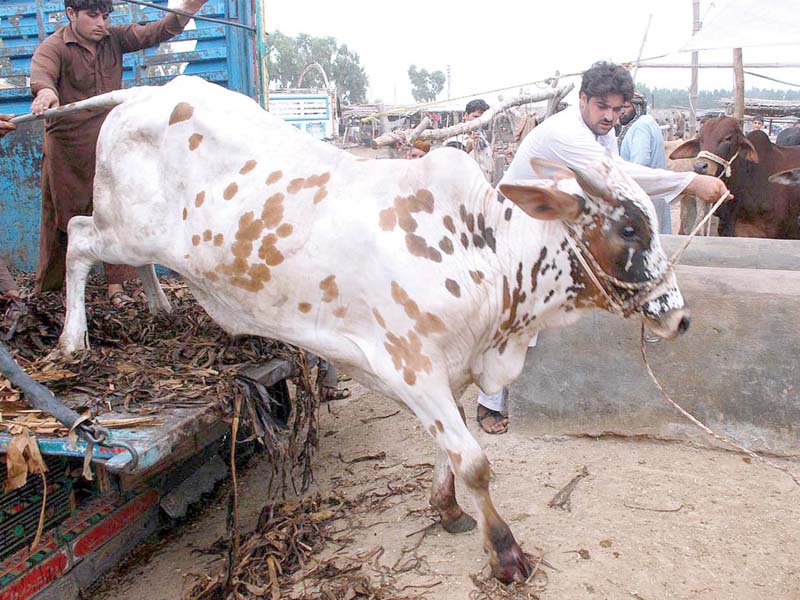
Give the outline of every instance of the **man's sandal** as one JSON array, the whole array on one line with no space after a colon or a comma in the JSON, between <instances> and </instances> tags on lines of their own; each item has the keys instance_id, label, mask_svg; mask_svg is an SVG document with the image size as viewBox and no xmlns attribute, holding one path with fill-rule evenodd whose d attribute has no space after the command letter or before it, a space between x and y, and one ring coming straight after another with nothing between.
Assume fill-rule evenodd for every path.
<instances>
[{"instance_id":1,"label":"man's sandal","mask_svg":"<svg viewBox=\"0 0 800 600\"><path fill-rule=\"evenodd\" d=\"M502 413L479 404L477 410L476 419L481 429L488 434L495 435L506 433L508 429L509 422L508 417Z\"/></svg>"},{"instance_id":2,"label":"man's sandal","mask_svg":"<svg viewBox=\"0 0 800 600\"><path fill-rule=\"evenodd\" d=\"M327 402L344 399L350 397L351 393L350 388L323 387L320 396L320 402Z\"/></svg>"}]
</instances>

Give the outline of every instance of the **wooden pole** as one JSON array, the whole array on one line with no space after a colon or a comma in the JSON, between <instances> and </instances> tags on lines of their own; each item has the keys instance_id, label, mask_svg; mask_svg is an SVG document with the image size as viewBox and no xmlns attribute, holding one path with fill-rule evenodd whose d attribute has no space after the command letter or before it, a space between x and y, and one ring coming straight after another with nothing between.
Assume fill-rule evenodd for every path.
<instances>
[{"instance_id":1,"label":"wooden pole","mask_svg":"<svg viewBox=\"0 0 800 600\"><path fill-rule=\"evenodd\" d=\"M734 110L733 117L742 123L744 116L744 78L742 48L734 48L733 51L734 91Z\"/></svg>"},{"instance_id":2,"label":"wooden pole","mask_svg":"<svg viewBox=\"0 0 800 600\"><path fill-rule=\"evenodd\" d=\"M648 18L648 22L643 36L639 51L637 58L632 76L633 81L635 83L643 51L651 24L652 20L652 12Z\"/></svg>"},{"instance_id":3,"label":"wooden pole","mask_svg":"<svg viewBox=\"0 0 800 600\"><path fill-rule=\"evenodd\" d=\"M697 130L697 119L696 115L698 99L698 71L699 53L695 50L691 55L691 60L692 66L690 88L690 127L691 135L693 138ZM693 17L692 34L693 36L700 30L700 13L699 0L693 0Z\"/></svg>"},{"instance_id":4,"label":"wooden pole","mask_svg":"<svg viewBox=\"0 0 800 600\"><path fill-rule=\"evenodd\" d=\"M561 99L559 95L555 94L548 102L545 118L554 115L558 110L558 105ZM551 83L551 88L556 89L558 86L558 84L560 73L557 69L555 75Z\"/></svg>"}]
</instances>

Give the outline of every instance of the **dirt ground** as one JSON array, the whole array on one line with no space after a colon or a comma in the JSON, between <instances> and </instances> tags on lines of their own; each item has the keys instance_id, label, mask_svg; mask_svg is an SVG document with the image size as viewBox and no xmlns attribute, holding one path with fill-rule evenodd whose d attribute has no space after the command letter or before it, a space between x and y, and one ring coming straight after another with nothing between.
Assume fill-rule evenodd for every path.
<instances>
[{"instance_id":1,"label":"dirt ground","mask_svg":"<svg viewBox=\"0 0 800 600\"><path fill-rule=\"evenodd\" d=\"M541 600L592 598L653 600L680 599L795 600L800 598L800 491L788 476L736 454L676 444L620 439L535 439L516 429L500 436L475 433L492 461L494 475L491 487L494 501L526 551L543 556L549 565L535 583ZM353 384L353 397L324 406L321 412L321 444L316 460L316 480L311 493L336 491L351 499L366 491L406 490L387 499L384 510L354 507L351 517L332 525L353 541L337 548L327 548L324 554L364 558L365 572L376 566L408 572L395 575L395 587L407 594L445 600L467 599L476 588L469 576L485 568L486 560L478 531L453 536L436 527L421 533L433 520L427 501L433 451L430 439L414 418L391 402ZM221 565L219 558L195 554L192 549L207 547L225 534L225 500L211 503L200 516L166 537L149 555L132 561L89 596L97 600L176 600L189 573L211 572ZM253 528L265 498L270 466L262 459L240 476L242 532ZM571 512L549 508L547 503L585 465L589 475L579 481L571 494ZM474 388L463 397L468 416L475 414ZM470 501L459 494L463 508L472 513ZM473 418L468 426L478 432ZM382 452L386 457L366 459Z\"/></svg>"}]
</instances>

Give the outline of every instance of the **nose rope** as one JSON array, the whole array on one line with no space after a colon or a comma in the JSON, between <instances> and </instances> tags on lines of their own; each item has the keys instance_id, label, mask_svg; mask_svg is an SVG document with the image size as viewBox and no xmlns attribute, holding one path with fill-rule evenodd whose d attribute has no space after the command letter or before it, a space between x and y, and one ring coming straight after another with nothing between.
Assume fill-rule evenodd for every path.
<instances>
[{"instance_id":1,"label":"nose rope","mask_svg":"<svg viewBox=\"0 0 800 600\"><path fill-rule=\"evenodd\" d=\"M721 174L717 176L718 178L724 176L728 178L732 175L731 165L735 161L739 154L738 148L736 152L729 161L720 156L712 152L704 150L699 152L696 158L705 158L723 167L723 170Z\"/></svg>"}]
</instances>

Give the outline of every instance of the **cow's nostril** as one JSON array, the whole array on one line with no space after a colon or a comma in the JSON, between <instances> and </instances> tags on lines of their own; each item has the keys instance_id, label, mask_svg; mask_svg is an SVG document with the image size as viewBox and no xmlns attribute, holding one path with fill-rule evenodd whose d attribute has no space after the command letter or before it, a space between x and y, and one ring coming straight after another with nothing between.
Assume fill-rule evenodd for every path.
<instances>
[{"instance_id":1,"label":"cow's nostril","mask_svg":"<svg viewBox=\"0 0 800 600\"><path fill-rule=\"evenodd\" d=\"M678 325L678 333L681 334L685 333L688 329L690 324L690 318L688 317L682 317Z\"/></svg>"},{"instance_id":2,"label":"cow's nostril","mask_svg":"<svg viewBox=\"0 0 800 600\"><path fill-rule=\"evenodd\" d=\"M693 164L693 169L696 173L700 174L704 174L707 171L708 167L707 163L701 162L697 162Z\"/></svg>"}]
</instances>

